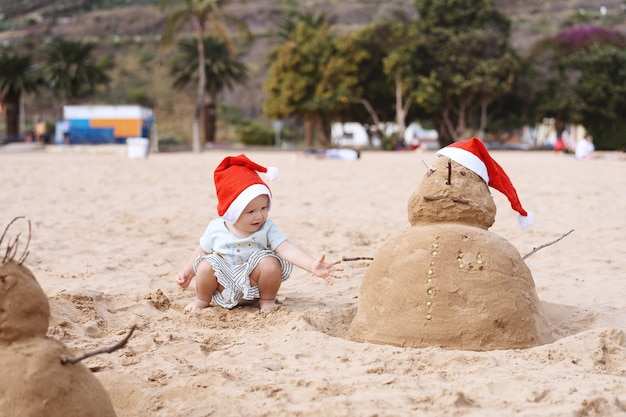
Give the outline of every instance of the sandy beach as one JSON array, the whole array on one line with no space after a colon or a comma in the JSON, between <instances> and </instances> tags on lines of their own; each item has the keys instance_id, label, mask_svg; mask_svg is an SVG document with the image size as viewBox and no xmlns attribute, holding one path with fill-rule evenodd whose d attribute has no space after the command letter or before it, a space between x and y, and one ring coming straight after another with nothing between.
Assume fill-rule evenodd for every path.
<instances>
[{"instance_id":1,"label":"sandy beach","mask_svg":"<svg viewBox=\"0 0 626 417\"><path fill-rule=\"evenodd\" d=\"M543 417L626 416L626 161L615 158L584 160L546 151L492 151L493 158L507 171L525 208L534 212L534 224L528 231L521 230L505 196L492 189L497 209L496 222L489 230L508 240L523 255L573 229L573 233L527 258L541 304L556 340L552 343L523 350L471 351L445 350L435 346L421 349L352 342L344 337L356 313L360 284L370 261L345 261L343 278L330 287L323 280L297 268L278 292L281 309L262 315L254 305L228 310L215 306L190 314L182 309L194 296L193 286L183 291L174 282L175 273L184 265L209 221L217 215L212 171L224 157L244 150L213 149L202 153L161 153L142 159L128 159L124 146L99 152L77 147L0 153L0 224L3 229L16 216L25 216L33 225L27 267L34 273L49 299L52 316L48 335L65 343L76 355L118 343L134 324L137 329L125 348L84 360L110 395L118 417L287 416L513 416ZM408 226L406 202L425 174L435 151L364 152L358 161L305 158L299 151L244 151L255 162L280 168L280 178L270 184L274 197L270 216L288 237L315 256L325 254L329 260L356 257L375 257L381 244Z\"/></svg>"}]
</instances>

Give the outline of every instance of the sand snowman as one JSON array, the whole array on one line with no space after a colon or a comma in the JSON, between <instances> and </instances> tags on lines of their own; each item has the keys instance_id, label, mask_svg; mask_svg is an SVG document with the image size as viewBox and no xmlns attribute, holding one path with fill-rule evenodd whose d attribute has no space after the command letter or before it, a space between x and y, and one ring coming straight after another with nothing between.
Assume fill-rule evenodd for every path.
<instances>
[{"instance_id":1,"label":"sand snowman","mask_svg":"<svg viewBox=\"0 0 626 417\"><path fill-rule=\"evenodd\" d=\"M27 254L27 249L16 259L18 244L18 238L6 245L6 252L1 243L6 234L7 228L0 238L0 334L0 417L28 416L33 417L115 417L115 413L107 393L90 370L80 363L61 364L63 360L72 356L68 349L60 342L46 336L50 315L48 299L30 270L23 265Z\"/></svg>"},{"instance_id":2,"label":"sand snowman","mask_svg":"<svg viewBox=\"0 0 626 417\"><path fill-rule=\"evenodd\" d=\"M480 351L531 347L551 342L552 335L542 313L531 273L517 250L507 240L487 230L494 223L496 210L488 185L506 194L524 229L530 225L533 216L522 208L516 192L504 170L493 160L480 140L474 139L455 143L438 151L436 161L409 200L408 211L410 227L385 242L368 268L359 292L358 311L347 334L351 340L409 347L434 347Z\"/></svg>"}]
</instances>

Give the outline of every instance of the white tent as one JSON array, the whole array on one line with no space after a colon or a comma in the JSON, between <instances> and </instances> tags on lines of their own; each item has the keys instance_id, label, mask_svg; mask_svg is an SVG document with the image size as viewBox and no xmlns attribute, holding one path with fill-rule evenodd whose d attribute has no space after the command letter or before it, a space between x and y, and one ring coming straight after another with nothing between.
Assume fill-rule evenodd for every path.
<instances>
[{"instance_id":1,"label":"white tent","mask_svg":"<svg viewBox=\"0 0 626 417\"><path fill-rule=\"evenodd\" d=\"M347 123L333 123L331 127L331 138L333 146L342 147L352 147L356 148L369 146L369 137L365 128L362 124L353 122Z\"/></svg>"}]
</instances>

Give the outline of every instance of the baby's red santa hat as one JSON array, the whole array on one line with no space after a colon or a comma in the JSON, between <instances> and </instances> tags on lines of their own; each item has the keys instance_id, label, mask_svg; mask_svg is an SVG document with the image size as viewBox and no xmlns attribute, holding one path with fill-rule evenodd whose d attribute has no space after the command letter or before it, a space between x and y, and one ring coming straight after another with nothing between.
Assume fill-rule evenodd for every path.
<instances>
[{"instance_id":1,"label":"baby's red santa hat","mask_svg":"<svg viewBox=\"0 0 626 417\"><path fill-rule=\"evenodd\" d=\"M475 137L469 140L455 143L441 149L437 152L437 156L445 156L471 170L481 177L487 184L503 193L509 200L512 208L519 213L518 218L519 223L524 230L530 227L533 221L533 212L528 212L522 207L515 189L505 171L496 161L492 159L482 141Z\"/></svg>"},{"instance_id":2,"label":"baby's red santa hat","mask_svg":"<svg viewBox=\"0 0 626 417\"><path fill-rule=\"evenodd\" d=\"M260 195L267 195L269 199L268 211L271 206L271 201L272 195L269 188L259 175L258 172L263 172L268 180L272 181L278 178L279 173L277 167L264 167L253 162L243 154L227 157L219 164L214 173L214 180L218 201L217 209L218 215L223 217L224 221L230 224L235 224L245 208L252 200Z\"/></svg>"}]
</instances>

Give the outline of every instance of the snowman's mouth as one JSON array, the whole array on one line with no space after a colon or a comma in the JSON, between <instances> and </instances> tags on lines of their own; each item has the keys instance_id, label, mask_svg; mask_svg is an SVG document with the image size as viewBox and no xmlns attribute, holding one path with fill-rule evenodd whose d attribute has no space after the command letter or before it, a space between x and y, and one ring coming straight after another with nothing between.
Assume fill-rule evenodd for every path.
<instances>
[{"instance_id":1,"label":"snowman's mouth","mask_svg":"<svg viewBox=\"0 0 626 417\"><path fill-rule=\"evenodd\" d=\"M469 200L462 199L453 197L437 196L423 196L424 199L428 201L434 201L446 199L450 200L456 203L465 204L470 204Z\"/></svg>"}]
</instances>

